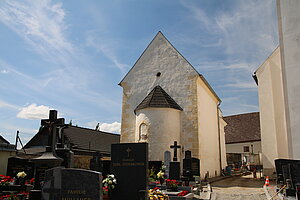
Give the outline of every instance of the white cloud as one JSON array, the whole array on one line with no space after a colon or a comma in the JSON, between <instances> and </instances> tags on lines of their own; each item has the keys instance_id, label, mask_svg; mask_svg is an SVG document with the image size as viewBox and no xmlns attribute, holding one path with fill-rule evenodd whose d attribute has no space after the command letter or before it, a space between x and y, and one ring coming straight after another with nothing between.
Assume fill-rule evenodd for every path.
<instances>
[{"instance_id":1,"label":"white cloud","mask_svg":"<svg viewBox=\"0 0 300 200\"><path fill-rule=\"evenodd\" d=\"M9 73L9 71L4 69L2 70L0 70L0 74L5 74Z\"/></svg>"},{"instance_id":2,"label":"white cloud","mask_svg":"<svg viewBox=\"0 0 300 200\"><path fill-rule=\"evenodd\" d=\"M50 107L42 105L38 106L36 104L32 104L28 106L21 109L21 110L17 115L18 118L27 119L39 119L39 120L43 118L47 118L49 114Z\"/></svg>"},{"instance_id":3,"label":"white cloud","mask_svg":"<svg viewBox=\"0 0 300 200\"><path fill-rule=\"evenodd\" d=\"M107 132L120 133L121 127L121 123L117 122L114 122L110 124L108 123L104 123L100 124L100 130L103 131Z\"/></svg>"},{"instance_id":4,"label":"white cloud","mask_svg":"<svg viewBox=\"0 0 300 200\"><path fill-rule=\"evenodd\" d=\"M100 127L100 130L105 132L116 133L120 133L121 127L121 123L117 122L109 123L100 123L96 121L92 121L85 124L92 129L95 129L97 124L99 123Z\"/></svg>"},{"instance_id":5,"label":"white cloud","mask_svg":"<svg viewBox=\"0 0 300 200\"><path fill-rule=\"evenodd\" d=\"M231 87L235 88L248 89L253 89L257 90L257 86L254 81L254 80L251 82L241 82L239 81L235 83L230 83L223 86L226 87Z\"/></svg>"},{"instance_id":6,"label":"white cloud","mask_svg":"<svg viewBox=\"0 0 300 200\"><path fill-rule=\"evenodd\" d=\"M86 40L86 44L88 47L92 47L96 49L97 51L101 53L106 57L118 68L123 71L127 70L129 67L129 65L127 64L121 63L117 57L114 48L116 47L116 43L107 39L108 38L102 38L102 40L99 36L99 33L95 32L96 31L89 31L87 34ZM97 37L94 35L97 33Z\"/></svg>"},{"instance_id":7,"label":"white cloud","mask_svg":"<svg viewBox=\"0 0 300 200\"><path fill-rule=\"evenodd\" d=\"M0 101L0 109L1 107L4 108L19 109L20 107L6 102L1 100Z\"/></svg>"},{"instance_id":8,"label":"white cloud","mask_svg":"<svg viewBox=\"0 0 300 200\"><path fill-rule=\"evenodd\" d=\"M60 3L55 4L48 0L44 0L34 1L26 0L24 1L6 1L2 2L2 6L0 8L0 20L3 23L15 32L36 50L38 53L49 56L50 59L60 59L60 61L64 61L66 56L73 51L73 47L71 43L66 39L65 34L66 24L64 23L65 13Z\"/></svg>"}]
</instances>

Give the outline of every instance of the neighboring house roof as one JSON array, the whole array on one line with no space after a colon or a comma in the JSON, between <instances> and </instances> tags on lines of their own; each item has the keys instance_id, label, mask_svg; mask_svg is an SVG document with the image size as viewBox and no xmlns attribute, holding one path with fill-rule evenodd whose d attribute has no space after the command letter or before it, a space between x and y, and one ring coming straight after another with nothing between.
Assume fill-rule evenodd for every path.
<instances>
[{"instance_id":1,"label":"neighboring house roof","mask_svg":"<svg viewBox=\"0 0 300 200\"><path fill-rule=\"evenodd\" d=\"M225 140L226 144L231 143L238 143L254 141L261 141L260 124L259 112L255 112L253 113L248 113L242 114L223 117L227 124L224 129L225 133Z\"/></svg>"},{"instance_id":2,"label":"neighboring house roof","mask_svg":"<svg viewBox=\"0 0 300 200\"><path fill-rule=\"evenodd\" d=\"M15 145L9 143L5 138L0 135L0 151L16 151Z\"/></svg>"},{"instance_id":3,"label":"neighboring house roof","mask_svg":"<svg viewBox=\"0 0 300 200\"><path fill-rule=\"evenodd\" d=\"M73 150L79 150L99 151L105 153L109 153L111 144L118 143L120 142L120 135L118 134L109 133L101 131L98 131L91 129L79 127L69 125L65 125L62 132L65 137L69 140ZM39 151L43 150L45 148L39 148L47 146L48 142L48 135L45 129L43 127L24 147L24 149L32 149L32 152Z\"/></svg>"},{"instance_id":4,"label":"neighboring house roof","mask_svg":"<svg viewBox=\"0 0 300 200\"><path fill-rule=\"evenodd\" d=\"M64 129L64 133L68 138L73 147L73 149L86 150L90 150L104 152L109 153L111 150L111 144L120 143L120 135L118 134L114 134L101 131L96 131L96 130L78 127L72 126L67 127L69 128Z\"/></svg>"},{"instance_id":5,"label":"neighboring house roof","mask_svg":"<svg viewBox=\"0 0 300 200\"><path fill-rule=\"evenodd\" d=\"M156 86L145 98L135 109L135 111L140 110L146 108L152 107L159 108L171 108L179 110L183 110L175 101L175 100L166 93L160 86Z\"/></svg>"},{"instance_id":6,"label":"neighboring house roof","mask_svg":"<svg viewBox=\"0 0 300 200\"><path fill-rule=\"evenodd\" d=\"M118 85L122 86L122 83L126 78L130 72L134 70L133 69L137 64L139 61L143 56L153 42L155 40L161 38L163 39L184 59L195 72L200 78L212 93L220 103L221 101L217 94L216 93L205 78L204 77L203 75L199 73L181 53L175 48L167 38L163 35L161 31L158 31L158 32L146 48L135 63L125 76L123 78Z\"/></svg>"},{"instance_id":7,"label":"neighboring house roof","mask_svg":"<svg viewBox=\"0 0 300 200\"><path fill-rule=\"evenodd\" d=\"M0 143L10 144L7 140L0 135Z\"/></svg>"}]
</instances>

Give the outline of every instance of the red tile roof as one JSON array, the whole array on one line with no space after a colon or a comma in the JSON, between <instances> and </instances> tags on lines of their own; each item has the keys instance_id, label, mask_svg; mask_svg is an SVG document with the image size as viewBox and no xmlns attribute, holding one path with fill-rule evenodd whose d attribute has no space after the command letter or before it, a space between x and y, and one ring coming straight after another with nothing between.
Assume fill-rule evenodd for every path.
<instances>
[{"instance_id":1,"label":"red tile roof","mask_svg":"<svg viewBox=\"0 0 300 200\"><path fill-rule=\"evenodd\" d=\"M225 140L226 144L231 143L249 142L252 141L261 141L260 124L259 112L255 112L253 113L248 113L229 116L223 117L227 124L227 126L225 126Z\"/></svg>"}]
</instances>

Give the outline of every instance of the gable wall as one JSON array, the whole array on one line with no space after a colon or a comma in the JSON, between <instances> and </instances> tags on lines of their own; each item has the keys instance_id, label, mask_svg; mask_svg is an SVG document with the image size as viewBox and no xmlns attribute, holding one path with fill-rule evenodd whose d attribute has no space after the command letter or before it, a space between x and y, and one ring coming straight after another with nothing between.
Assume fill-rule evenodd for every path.
<instances>
[{"instance_id":1,"label":"gable wall","mask_svg":"<svg viewBox=\"0 0 300 200\"><path fill-rule=\"evenodd\" d=\"M136 107L147 95L155 86L160 85L183 109L181 115L182 139L177 142L185 147L181 150L192 150L193 156L198 157L198 148L197 97L197 91L196 80L199 75L190 65L167 41L162 35L158 34L134 66L121 83L123 90L122 117L121 138L121 142L135 142L135 121L136 117L133 111ZM161 76L157 78L156 74L161 71Z\"/></svg>"}]
</instances>

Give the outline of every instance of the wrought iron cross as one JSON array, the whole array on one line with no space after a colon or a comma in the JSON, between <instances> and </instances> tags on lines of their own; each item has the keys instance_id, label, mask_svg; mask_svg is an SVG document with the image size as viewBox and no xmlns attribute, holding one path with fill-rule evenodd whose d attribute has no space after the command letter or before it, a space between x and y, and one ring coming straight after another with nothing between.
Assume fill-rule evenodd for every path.
<instances>
[{"instance_id":1,"label":"wrought iron cross","mask_svg":"<svg viewBox=\"0 0 300 200\"><path fill-rule=\"evenodd\" d=\"M174 152L173 161L177 161L177 149L179 148L180 150L181 146L179 145L177 145L177 141L174 141L174 145L171 145L170 148L174 149Z\"/></svg>"}]
</instances>

